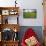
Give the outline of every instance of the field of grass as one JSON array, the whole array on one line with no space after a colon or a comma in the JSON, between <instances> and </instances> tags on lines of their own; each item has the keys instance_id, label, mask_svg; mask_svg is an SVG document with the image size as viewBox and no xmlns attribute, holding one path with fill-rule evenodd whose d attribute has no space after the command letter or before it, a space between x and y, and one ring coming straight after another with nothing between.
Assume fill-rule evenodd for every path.
<instances>
[{"instance_id":1,"label":"field of grass","mask_svg":"<svg viewBox=\"0 0 46 46\"><path fill-rule=\"evenodd\" d=\"M37 14L36 16L36 12L23 12L23 17L26 18L36 18Z\"/></svg>"}]
</instances>

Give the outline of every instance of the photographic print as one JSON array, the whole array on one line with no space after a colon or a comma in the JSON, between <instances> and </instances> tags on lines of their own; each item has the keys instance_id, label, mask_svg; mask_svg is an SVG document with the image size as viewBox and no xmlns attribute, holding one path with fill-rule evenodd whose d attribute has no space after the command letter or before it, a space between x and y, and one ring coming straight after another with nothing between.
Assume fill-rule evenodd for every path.
<instances>
[{"instance_id":1,"label":"photographic print","mask_svg":"<svg viewBox=\"0 0 46 46\"><path fill-rule=\"evenodd\" d=\"M23 18L37 18L37 13L36 9L23 9Z\"/></svg>"}]
</instances>

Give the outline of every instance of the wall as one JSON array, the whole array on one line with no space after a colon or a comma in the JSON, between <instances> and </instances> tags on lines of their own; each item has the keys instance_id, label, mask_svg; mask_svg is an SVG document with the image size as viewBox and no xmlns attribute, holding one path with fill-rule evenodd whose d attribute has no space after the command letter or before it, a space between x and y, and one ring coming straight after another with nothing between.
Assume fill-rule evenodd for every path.
<instances>
[{"instance_id":1,"label":"wall","mask_svg":"<svg viewBox=\"0 0 46 46\"><path fill-rule=\"evenodd\" d=\"M20 25L23 26L43 26L43 11L42 0L23 0L25 1L21 0L20 3L21 4L20 7L21 5L20 10L21 8L20 15L20 19L19 17L20 21ZM21 9L37 9L37 19L30 19L32 18L28 19L24 19L23 16L23 10Z\"/></svg>"},{"instance_id":2,"label":"wall","mask_svg":"<svg viewBox=\"0 0 46 46\"><path fill-rule=\"evenodd\" d=\"M42 2L44 1L40 0L17 0L18 5L16 5L20 7L20 11L19 22L20 26L43 26L43 9ZM37 9L37 18L35 19L30 19L32 18L28 19L24 19L23 16L23 9ZM6 0L0 0L0 6L5 7L3 6L7 7L11 6L15 6L15 5L14 1L16 0L8 0L10 1ZM9 18L9 20L10 20L10 19Z\"/></svg>"},{"instance_id":3,"label":"wall","mask_svg":"<svg viewBox=\"0 0 46 46\"><path fill-rule=\"evenodd\" d=\"M0 0L0 6L3 7L9 7L12 6L10 7L14 6L15 3L13 2L16 0Z\"/></svg>"}]
</instances>

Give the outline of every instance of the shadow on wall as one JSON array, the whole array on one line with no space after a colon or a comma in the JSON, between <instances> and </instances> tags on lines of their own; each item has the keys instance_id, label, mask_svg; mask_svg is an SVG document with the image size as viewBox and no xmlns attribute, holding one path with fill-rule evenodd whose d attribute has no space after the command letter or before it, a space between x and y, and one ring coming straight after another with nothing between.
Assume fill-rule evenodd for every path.
<instances>
[{"instance_id":1,"label":"shadow on wall","mask_svg":"<svg viewBox=\"0 0 46 46\"><path fill-rule=\"evenodd\" d=\"M36 32L38 38L41 43L43 43L43 33L42 26L21 26L20 29L19 35L20 43L22 39L24 35L24 34L28 28L32 28L34 31L35 32Z\"/></svg>"}]
</instances>

